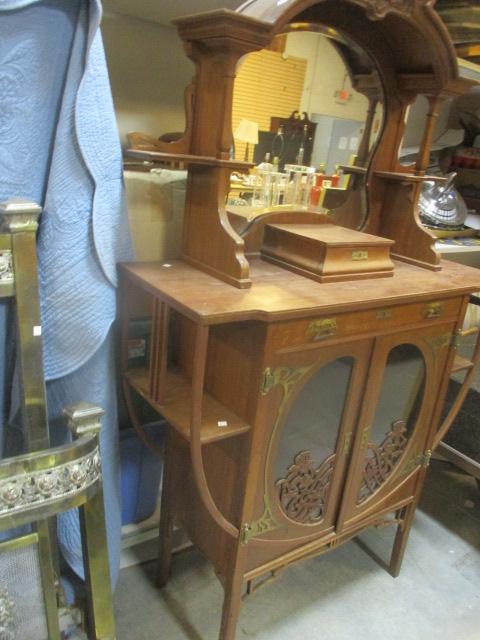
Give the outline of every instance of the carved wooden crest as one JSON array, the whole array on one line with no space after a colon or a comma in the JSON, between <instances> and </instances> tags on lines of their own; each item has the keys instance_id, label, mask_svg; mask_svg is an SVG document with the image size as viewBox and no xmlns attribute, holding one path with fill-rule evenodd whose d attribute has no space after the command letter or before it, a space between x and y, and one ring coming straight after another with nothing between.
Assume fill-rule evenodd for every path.
<instances>
[{"instance_id":1,"label":"carved wooden crest","mask_svg":"<svg viewBox=\"0 0 480 640\"><path fill-rule=\"evenodd\" d=\"M367 14L370 19L375 20L382 19L391 11L395 11L407 14L407 15L412 13L418 0L369 0L367 8ZM424 3L425 3L425 0L419 0Z\"/></svg>"}]
</instances>

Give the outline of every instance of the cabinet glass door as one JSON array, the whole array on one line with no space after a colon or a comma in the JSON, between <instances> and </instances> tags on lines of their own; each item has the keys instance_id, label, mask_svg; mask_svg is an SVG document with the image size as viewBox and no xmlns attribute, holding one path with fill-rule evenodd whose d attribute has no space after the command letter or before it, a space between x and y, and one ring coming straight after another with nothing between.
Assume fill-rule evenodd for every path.
<instances>
[{"instance_id":1,"label":"cabinet glass door","mask_svg":"<svg viewBox=\"0 0 480 640\"><path fill-rule=\"evenodd\" d=\"M276 498L284 515L295 523L306 525L317 524L325 517L335 462L335 451L349 384L353 370L354 360L350 357L342 357L335 360L320 368L302 387L287 415L281 431L276 459L273 468Z\"/></svg>"},{"instance_id":2,"label":"cabinet glass door","mask_svg":"<svg viewBox=\"0 0 480 640\"><path fill-rule=\"evenodd\" d=\"M349 459L354 427L358 417L373 340L282 354L269 369L269 382L264 393L263 411L268 427L265 433L264 450L257 453L263 460L263 482L259 485L253 531L262 531L257 541L284 541L292 545L333 529L338 509L338 501Z\"/></svg>"},{"instance_id":3,"label":"cabinet glass door","mask_svg":"<svg viewBox=\"0 0 480 640\"><path fill-rule=\"evenodd\" d=\"M339 527L348 526L363 518L371 511L378 510L383 500L385 506L410 497L411 484L404 484L423 463L438 386L443 374L451 338L452 327L437 325L411 332L381 337L376 340L362 409L355 439L354 451L339 520Z\"/></svg>"},{"instance_id":4,"label":"cabinet glass door","mask_svg":"<svg viewBox=\"0 0 480 640\"><path fill-rule=\"evenodd\" d=\"M371 430L365 432L362 436L367 444L362 473L362 480L357 495L357 504L361 504L375 493L392 474L402 458L417 422L424 395L426 370L424 357L420 349L415 344L399 344L389 352L386 362L381 390Z\"/></svg>"}]
</instances>

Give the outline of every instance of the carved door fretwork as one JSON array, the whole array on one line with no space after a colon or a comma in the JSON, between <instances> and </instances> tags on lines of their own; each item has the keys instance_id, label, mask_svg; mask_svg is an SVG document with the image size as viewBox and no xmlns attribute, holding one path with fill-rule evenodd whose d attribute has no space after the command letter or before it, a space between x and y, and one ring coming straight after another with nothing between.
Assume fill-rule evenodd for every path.
<instances>
[{"instance_id":1,"label":"carved door fretwork","mask_svg":"<svg viewBox=\"0 0 480 640\"><path fill-rule=\"evenodd\" d=\"M290 466L286 477L278 480L276 484L278 491L278 496L282 510L288 518L302 524L315 524L321 521L324 515L326 502L331 480L335 455L333 455L316 468L311 452L303 451L295 456L294 463Z\"/></svg>"},{"instance_id":2,"label":"carved door fretwork","mask_svg":"<svg viewBox=\"0 0 480 640\"><path fill-rule=\"evenodd\" d=\"M357 503L360 504L374 493L385 481L396 466L403 454L408 441L407 435L407 426L405 421L401 420L397 420L392 424L392 428L389 432L384 440L379 446L374 443L370 443L366 460L363 472L363 480L360 489Z\"/></svg>"}]
</instances>

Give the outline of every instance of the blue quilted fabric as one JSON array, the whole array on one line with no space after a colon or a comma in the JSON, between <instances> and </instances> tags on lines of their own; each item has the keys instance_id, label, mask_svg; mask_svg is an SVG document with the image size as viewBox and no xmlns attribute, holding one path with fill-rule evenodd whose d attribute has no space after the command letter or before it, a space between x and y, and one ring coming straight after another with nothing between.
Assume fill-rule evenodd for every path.
<instances>
[{"instance_id":1,"label":"blue quilted fabric","mask_svg":"<svg viewBox=\"0 0 480 640\"><path fill-rule=\"evenodd\" d=\"M117 574L120 542L120 506L118 472L118 448L114 366L110 333L115 314L116 262L132 258L122 179L121 153L100 32L101 6L99 0L0 0L0 201L16 195L32 198L44 206L38 238L38 253L44 350L44 366L48 390L49 411L53 426L52 439L57 445L69 437L61 427L60 418L62 407L80 399L100 404L106 411L101 437L107 522L113 580ZM65 556L74 570L83 575L76 514L69 514L60 522L59 537ZM5 307L0 307L0 357L4 355L7 319Z\"/></svg>"}]
</instances>

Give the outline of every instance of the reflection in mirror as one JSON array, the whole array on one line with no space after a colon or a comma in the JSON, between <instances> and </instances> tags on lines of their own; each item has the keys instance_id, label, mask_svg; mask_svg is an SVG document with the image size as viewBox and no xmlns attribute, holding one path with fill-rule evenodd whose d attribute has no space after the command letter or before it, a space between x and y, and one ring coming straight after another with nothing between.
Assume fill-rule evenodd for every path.
<instances>
[{"instance_id":1,"label":"reflection in mirror","mask_svg":"<svg viewBox=\"0 0 480 640\"><path fill-rule=\"evenodd\" d=\"M365 179L371 153L383 121L382 91L379 77L365 53L334 30L319 25L290 25L289 32L276 37L269 48L243 56L238 65L232 108L233 152L236 159L252 161L256 166L247 174L232 174L229 197L229 209L239 213L250 219L268 211L289 208L334 214L348 203L353 192L357 193L354 204L359 212L360 225L366 215Z\"/></svg>"},{"instance_id":2,"label":"reflection in mirror","mask_svg":"<svg viewBox=\"0 0 480 640\"><path fill-rule=\"evenodd\" d=\"M401 344L391 350L388 356L374 422L370 432L366 432L369 437L362 482L357 501L360 504L376 492L393 472L403 455L418 419L424 395L426 370L423 354L417 346L410 344Z\"/></svg>"}]
</instances>

